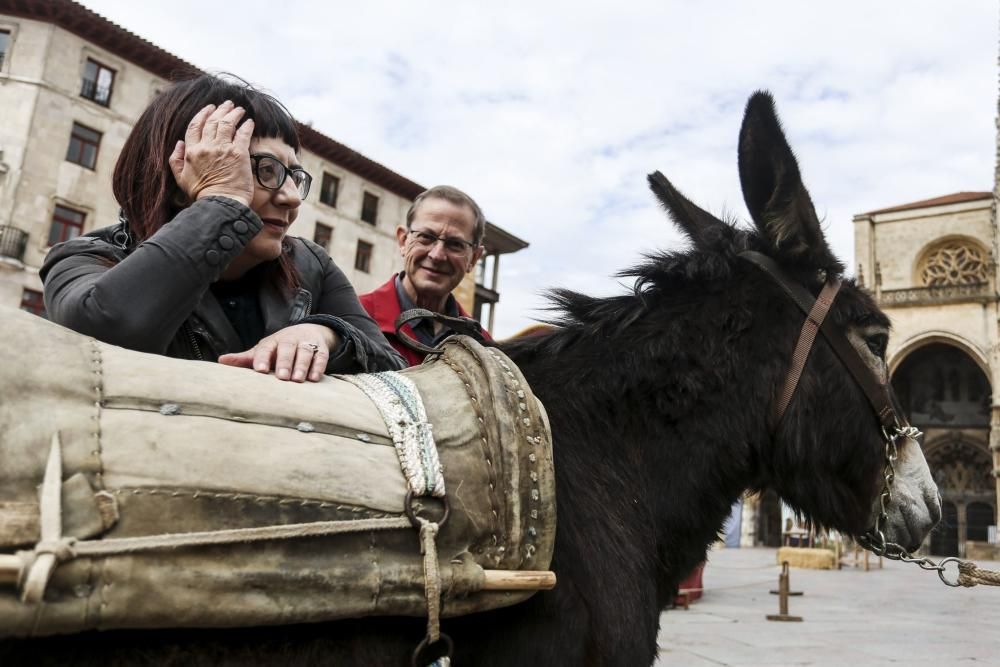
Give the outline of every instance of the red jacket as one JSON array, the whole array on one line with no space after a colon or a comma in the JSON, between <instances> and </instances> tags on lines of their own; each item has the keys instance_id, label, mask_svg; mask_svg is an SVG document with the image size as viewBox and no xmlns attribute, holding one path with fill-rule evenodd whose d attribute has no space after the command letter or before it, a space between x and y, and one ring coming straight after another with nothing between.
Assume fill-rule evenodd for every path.
<instances>
[{"instance_id":1,"label":"red jacket","mask_svg":"<svg viewBox=\"0 0 1000 667\"><path fill-rule=\"evenodd\" d=\"M391 344L406 360L409 366L419 365L426 355L405 345L396 335L394 323L402 311L395 284L396 278L394 274L385 284L371 292L359 296L362 306L375 321L382 332ZM420 340L409 324L404 324L401 331L416 340ZM456 303L460 316L470 317L460 304ZM492 340L484 328L483 333L487 340Z\"/></svg>"}]
</instances>

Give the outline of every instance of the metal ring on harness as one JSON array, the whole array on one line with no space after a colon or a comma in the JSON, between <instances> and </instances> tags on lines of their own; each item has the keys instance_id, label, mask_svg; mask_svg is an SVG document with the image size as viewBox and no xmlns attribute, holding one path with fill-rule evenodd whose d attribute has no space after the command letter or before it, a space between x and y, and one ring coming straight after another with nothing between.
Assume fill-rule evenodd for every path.
<instances>
[{"instance_id":1,"label":"metal ring on harness","mask_svg":"<svg viewBox=\"0 0 1000 667\"><path fill-rule=\"evenodd\" d=\"M948 557L939 562L937 569L940 580L945 584L951 587L957 587L961 586L960 580L961 572L958 568L956 570L955 580L949 580L945 575L948 564L952 562L956 563L956 567L960 567L962 562L960 559L953 557Z\"/></svg>"},{"instance_id":2,"label":"metal ring on harness","mask_svg":"<svg viewBox=\"0 0 1000 667\"><path fill-rule=\"evenodd\" d=\"M416 648L413 653L411 664L414 667L424 667L428 665L434 664L443 657L450 661L453 651L453 641L446 633L440 633L438 641L430 642L429 637L425 637ZM420 661L424 653L434 645L441 642L445 643L445 650L444 654L435 659L435 663L431 663Z\"/></svg>"},{"instance_id":3,"label":"metal ring on harness","mask_svg":"<svg viewBox=\"0 0 1000 667\"><path fill-rule=\"evenodd\" d=\"M413 502L415 497L412 491L407 491L404 503L404 508L406 515L414 527L420 529L420 518L413 506ZM435 499L441 501L444 506L444 510L439 520L433 522L442 527L446 522L450 514L450 504L446 495ZM417 498L433 498L430 496L421 496Z\"/></svg>"}]
</instances>

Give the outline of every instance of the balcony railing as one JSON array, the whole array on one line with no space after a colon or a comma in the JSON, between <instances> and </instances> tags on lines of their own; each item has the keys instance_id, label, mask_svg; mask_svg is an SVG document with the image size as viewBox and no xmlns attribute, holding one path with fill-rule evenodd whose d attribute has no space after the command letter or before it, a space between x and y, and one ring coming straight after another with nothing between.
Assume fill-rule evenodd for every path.
<instances>
[{"instance_id":1,"label":"balcony railing","mask_svg":"<svg viewBox=\"0 0 1000 667\"><path fill-rule=\"evenodd\" d=\"M27 232L15 227L4 225L0 225L0 257L4 258L13 259L19 262L23 261L24 254L28 238Z\"/></svg>"},{"instance_id":2,"label":"balcony railing","mask_svg":"<svg viewBox=\"0 0 1000 667\"><path fill-rule=\"evenodd\" d=\"M962 302L985 302L997 300L997 296L988 283L939 286L893 290L882 290L878 297L879 306L924 305L935 305Z\"/></svg>"}]
</instances>

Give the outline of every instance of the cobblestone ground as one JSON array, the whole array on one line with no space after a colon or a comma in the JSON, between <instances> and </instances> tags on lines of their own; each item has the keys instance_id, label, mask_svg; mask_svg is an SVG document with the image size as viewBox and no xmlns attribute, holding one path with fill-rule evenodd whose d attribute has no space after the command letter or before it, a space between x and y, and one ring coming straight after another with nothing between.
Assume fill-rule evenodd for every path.
<instances>
[{"instance_id":1,"label":"cobblestone ground","mask_svg":"<svg viewBox=\"0 0 1000 667\"><path fill-rule=\"evenodd\" d=\"M886 561L880 570L872 557L873 569L850 568L826 571L791 568L790 588L805 595L790 598L789 613L803 617L802 623L766 621L766 614L778 614L778 596L768 592L777 588L779 571L775 549L752 548L712 550L704 575L705 594L686 611L680 608L662 614L657 667L848 666L852 667L986 665L1000 667L1000 587L951 588L943 585L935 572L925 572L915 565ZM983 568L1000 571L1000 562L976 561Z\"/></svg>"}]
</instances>

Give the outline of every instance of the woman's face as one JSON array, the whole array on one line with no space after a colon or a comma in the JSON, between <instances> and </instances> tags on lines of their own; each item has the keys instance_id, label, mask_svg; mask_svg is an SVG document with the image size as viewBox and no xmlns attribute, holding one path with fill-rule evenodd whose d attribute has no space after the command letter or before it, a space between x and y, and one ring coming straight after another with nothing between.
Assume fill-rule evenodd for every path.
<instances>
[{"instance_id":1,"label":"woman's face","mask_svg":"<svg viewBox=\"0 0 1000 667\"><path fill-rule=\"evenodd\" d=\"M283 240L291 224L296 218L302 201L292 177L288 175L279 189L273 190L261 186L255 174L254 181L254 195L249 207L260 217L264 224L261 230L247 245L244 250L227 268L222 277L232 279L237 278L259 264L276 259L281 253ZM282 138L254 138L250 145L250 154L256 156L265 155L275 158L287 168L300 167L295 151ZM256 163L252 160L252 168L256 168Z\"/></svg>"}]
</instances>

